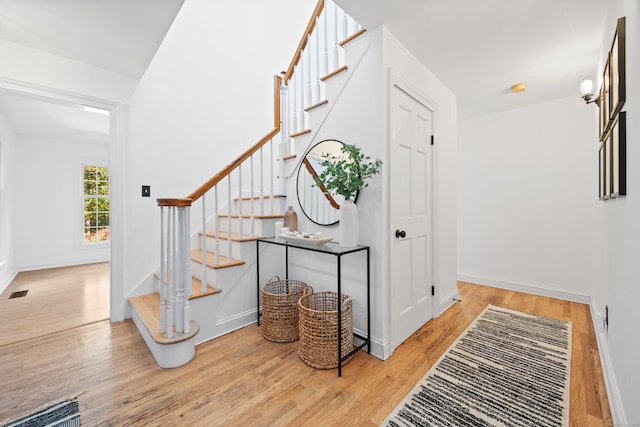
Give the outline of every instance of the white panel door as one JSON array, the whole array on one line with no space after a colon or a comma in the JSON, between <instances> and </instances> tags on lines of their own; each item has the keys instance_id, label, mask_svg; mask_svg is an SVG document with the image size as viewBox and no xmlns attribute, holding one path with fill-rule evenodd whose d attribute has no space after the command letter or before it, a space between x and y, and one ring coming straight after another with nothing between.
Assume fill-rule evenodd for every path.
<instances>
[{"instance_id":1,"label":"white panel door","mask_svg":"<svg viewBox=\"0 0 640 427\"><path fill-rule=\"evenodd\" d=\"M390 247L391 307L391 340L393 350L433 317L433 304L432 287L433 283L432 188L433 165L432 160L433 111L394 83L391 93L391 127L392 131L390 153L390 205L391 243Z\"/></svg>"}]
</instances>

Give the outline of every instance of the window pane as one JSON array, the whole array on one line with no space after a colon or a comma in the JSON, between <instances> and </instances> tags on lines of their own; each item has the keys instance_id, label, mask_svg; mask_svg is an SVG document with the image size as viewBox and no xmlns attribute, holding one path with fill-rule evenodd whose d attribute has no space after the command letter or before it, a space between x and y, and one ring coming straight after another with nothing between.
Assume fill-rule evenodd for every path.
<instances>
[{"instance_id":1,"label":"window pane","mask_svg":"<svg viewBox=\"0 0 640 427\"><path fill-rule=\"evenodd\" d=\"M97 200L99 199L94 198L90 198L86 197L84 203L84 208L85 212L95 212L97 209Z\"/></svg>"},{"instance_id":2,"label":"window pane","mask_svg":"<svg viewBox=\"0 0 640 427\"><path fill-rule=\"evenodd\" d=\"M99 181L97 183L97 193L91 193L105 196L109 196L109 182L105 182Z\"/></svg>"},{"instance_id":3,"label":"window pane","mask_svg":"<svg viewBox=\"0 0 640 427\"><path fill-rule=\"evenodd\" d=\"M96 230L95 228L85 227L84 236L84 240L85 242L89 242L96 241Z\"/></svg>"},{"instance_id":4,"label":"window pane","mask_svg":"<svg viewBox=\"0 0 640 427\"><path fill-rule=\"evenodd\" d=\"M94 181L85 181L84 184L84 194L87 195L92 195L96 194L96 182Z\"/></svg>"},{"instance_id":5,"label":"window pane","mask_svg":"<svg viewBox=\"0 0 640 427\"><path fill-rule=\"evenodd\" d=\"M102 181L108 181L109 179L109 169L105 167L97 167L97 180Z\"/></svg>"},{"instance_id":6,"label":"window pane","mask_svg":"<svg viewBox=\"0 0 640 427\"><path fill-rule=\"evenodd\" d=\"M109 214L107 213L99 213L97 217L97 225L100 226L108 226L109 224Z\"/></svg>"},{"instance_id":7,"label":"window pane","mask_svg":"<svg viewBox=\"0 0 640 427\"><path fill-rule=\"evenodd\" d=\"M97 234L98 240L103 241L109 240L110 238L110 231L109 227L100 227Z\"/></svg>"},{"instance_id":8,"label":"window pane","mask_svg":"<svg viewBox=\"0 0 640 427\"><path fill-rule=\"evenodd\" d=\"M91 180L95 181L97 176L96 171L96 167L94 166L85 166L84 169L84 179L87 180Z\"/></svg>"}]
</instances>

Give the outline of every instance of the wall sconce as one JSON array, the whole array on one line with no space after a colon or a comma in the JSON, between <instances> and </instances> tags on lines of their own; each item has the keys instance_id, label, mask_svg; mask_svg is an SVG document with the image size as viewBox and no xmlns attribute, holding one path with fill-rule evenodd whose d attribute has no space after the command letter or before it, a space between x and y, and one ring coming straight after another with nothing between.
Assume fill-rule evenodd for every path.
<instances>
[{"instance_id":1,"label":"wall sconce","mask_svg":"<svg viewBox=\"0 0 640 427\"><path fill-rule=\"evenodd\" d=\"M591 78L587 77L582 80L579 87L581 92L582 97L588 105L590 103L596 103L599 107L599 96L594 97L594 83Z\"/></svg>"}]
</instances>

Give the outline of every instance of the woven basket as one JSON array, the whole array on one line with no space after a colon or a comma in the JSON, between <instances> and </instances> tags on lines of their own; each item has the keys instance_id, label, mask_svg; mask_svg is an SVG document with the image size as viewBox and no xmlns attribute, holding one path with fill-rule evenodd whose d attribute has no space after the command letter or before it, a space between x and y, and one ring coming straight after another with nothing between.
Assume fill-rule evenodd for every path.
<instances>
[{"instance_id":1,"label":"woven basket","mask_svg":"<svg viewBox=\"0 0 640 427\"><path fill-rule=\"evenodd\" d=\"M313 289L301 281L293 280L281 280L276 275L262 288L262 329L263 337L270 341L283 343L298 340L299 336L298 304L298 300L304 295L313 293Z\"/></svg>"},{"instance_id":2,"label":"woven basket","mask_svg":"<svg viewBox=\"0 0 640 427\"><path fill-rule=\"evenodd\" d=\"M341 342L341 351L343 357L353 349L352 299L345 295L341 295L342 302L341 333L338 335L338 294L333 292L320 292L304 296L299 301L299 328L300 340L298 353L300 358L309 366L319 369L329 369L338 367L338 342ZM342 363L347 363L351 358Z\"/></svg>"}]
</instances>

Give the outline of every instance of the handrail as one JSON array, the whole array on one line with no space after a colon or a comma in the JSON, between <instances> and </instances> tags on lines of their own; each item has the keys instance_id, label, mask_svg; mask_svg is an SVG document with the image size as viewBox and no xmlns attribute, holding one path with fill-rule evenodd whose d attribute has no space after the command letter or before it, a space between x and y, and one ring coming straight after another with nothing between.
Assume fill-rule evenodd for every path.
<instances>
[{"instance_id":1,"label":"handrail","mask_svg":"<svg viewBox=\"0 0 640 427\"><path fill-rule=\"evenodd\" d=\"M298 63L307 44L309 37L316 25L317 20L320 16L323 10L324 6L324 0L318 0L318 2L311 17L303 35L299 43L295 54L287 70L284 75L284 83L287 85L293 74L294 68Z\"/></svg>"},{"instance_id":2,"label":"handrail","mask_svg":"<svg viewBox=\"0 0 640 427\"><path fill-rule=\"evenodd\" d=\"M311 175L314 181L320 190L321 190L325 197L329 202L332 207L338 210L340 209L340 207L328 191L326 187L319 180L317 173L311 164L306 157L301 161L304 163L307 170Z\"/></svg>"}]
</instances>

